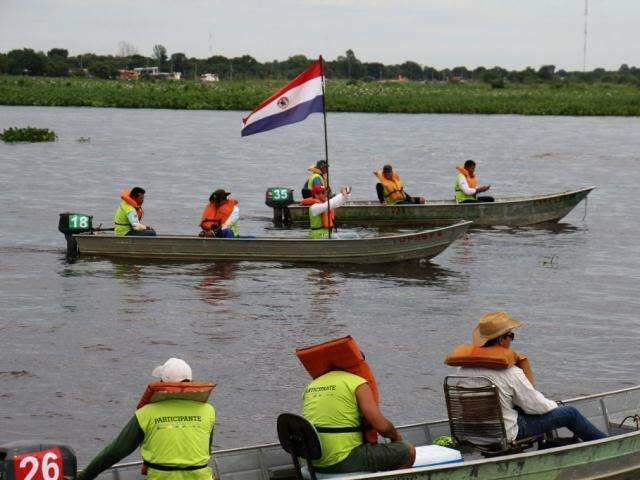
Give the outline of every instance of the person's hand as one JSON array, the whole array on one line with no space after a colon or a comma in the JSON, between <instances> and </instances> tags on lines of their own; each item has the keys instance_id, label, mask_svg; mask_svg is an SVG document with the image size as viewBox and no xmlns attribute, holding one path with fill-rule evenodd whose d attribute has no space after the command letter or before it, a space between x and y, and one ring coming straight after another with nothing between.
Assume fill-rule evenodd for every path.
<instances>
[{"instance_id":1,"label":"person's hand","mask_svg":"<svg viewBox=\"0 0 640 480\"><path fill-rule=\"evenodd\" d=\"M340 191L344 196L348 196L351 192L351 187L349 186L343 186Z\"/></svg>"},{"instance_id":2,"label":"person's hand","mask_svg":"<svg viewBox=\"0 0 640 480\"><path fill-rule=\"evenodd\" d=\"M480 193L484 192L490 189L490 185L485 185L477 188L477 192Z\"/></svg>"}]
</instances>

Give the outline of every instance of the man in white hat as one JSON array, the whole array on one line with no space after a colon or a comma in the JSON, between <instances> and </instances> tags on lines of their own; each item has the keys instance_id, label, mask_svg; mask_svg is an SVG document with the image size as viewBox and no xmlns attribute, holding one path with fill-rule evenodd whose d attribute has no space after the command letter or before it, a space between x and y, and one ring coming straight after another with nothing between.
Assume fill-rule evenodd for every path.
<instances>
[{"instance_id":1,"label":"man in white hat","mask_svg":"<svg viewBox=\"0 0 640 480\"><path fill-rule=\"evenodd\" d=\"M521 368L514 366L504 369L495 369L475 367L462 367L459 371L460 375L470 377L487 377L498 387L500 400L508 441L534 436L565 427L583 441L587 441L605 438L605 434L598 429L573 406L564 405L560 406L554 401L548 399L532 385ZM496 345L509 349L515 337L513 330L523 324L504 312L489 312L482 316L473 332L473 346L478 347L488 347ZM472 380L464 380L463 386L474 386Z\"/></svg>"},{"instance_id":2,"label":"man in white hat","mask_svg":"<svg viewBox=\"0 0 640 480\"><path fill-rule=\"evenodd\" d=\"M105 470L129 455L140 445L142 459L147 468L147 480L212 480L212 470L208 465L215 421L215 410L207 401L208 395L213 388L214 384L192 383L192 369L183 359L171 358L161 366L154 368L152 375L161 379L161 383L155 382L153 391L160 394L171 393L161 400L153 400L137 409L134 415L115 440L105 447L79 475L79 480L92 480ZM198 395L194 396L191 391L198 390Z\"/></svg>"}]
</instances>

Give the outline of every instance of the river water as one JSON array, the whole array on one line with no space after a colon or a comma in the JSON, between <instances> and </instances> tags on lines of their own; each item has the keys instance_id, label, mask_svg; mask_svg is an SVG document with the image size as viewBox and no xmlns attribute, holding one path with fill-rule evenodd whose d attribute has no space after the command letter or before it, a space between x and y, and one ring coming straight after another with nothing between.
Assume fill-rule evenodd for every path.
<instances>
[{"instance_id":1,"label":"river water","mask_svg":"<svg viewBox=\"0 0 640 480\"><path fill-rule=\"evenodd\" d=\"M73 445L83 466L131 417L152 368L174 355L190 362L197 378L219 383L212 399L218 413L215 442L217 448L276 441L275 418L281 411L299 411L299 396L308 379L293 349L347 334L357 337L380 382L383 410L397 425L445 416L441 384L444 376L454 370L441 363L449 348L470 339L473 324L487 310L504 309L526 323L517 333L514 347L530 355L541 389L554 399L638 384L640 253L636 174L640 147L640 119L495 116L332 114L328 115L332 183L353 185L353 199L375 199L373 170L391 162L403 177L408 192L434 198L451 198L455 165L467 158L477 159L481 183L491 183L493 195L548 193L591 185L599 187L556 227L500 228L473 231L427 265L356 268L297 267L264 263L206 264L163 264L85 260L66 262L63 236L57 232L58 213L71 210L94 214L96 223L110 224L120 188L142 185L147 189L145 221L162 233L194 233L209 192L226 187L240 202L242 235L269 235L270 210L262 203L267 186L301 186L308 165L323 157L322 116L316 115L300 124L240 139L241 112L0 107L0 128L28 125L55 129L60 139L54 144L0 144L0 203L3 211L0 232L0 394L0 441L51 438Z\"/></svg>"}]
</instances>

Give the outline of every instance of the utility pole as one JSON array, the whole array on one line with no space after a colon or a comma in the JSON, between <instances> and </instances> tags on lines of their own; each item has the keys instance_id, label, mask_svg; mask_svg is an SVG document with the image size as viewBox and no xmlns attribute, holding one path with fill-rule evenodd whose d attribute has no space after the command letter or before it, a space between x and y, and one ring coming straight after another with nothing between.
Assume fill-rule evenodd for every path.
<instances>
[{"instance_id":1,"label":"utility pole","mask_svg":"<svg viewBox=\"0 0 640 480\"><path fill-rule=\"evenodd\" d=\"M587 45L588 23L588 0L585 0L584 17L584 31L583 54L583 72L586 72Z\"/></svg>"}]
</instances>

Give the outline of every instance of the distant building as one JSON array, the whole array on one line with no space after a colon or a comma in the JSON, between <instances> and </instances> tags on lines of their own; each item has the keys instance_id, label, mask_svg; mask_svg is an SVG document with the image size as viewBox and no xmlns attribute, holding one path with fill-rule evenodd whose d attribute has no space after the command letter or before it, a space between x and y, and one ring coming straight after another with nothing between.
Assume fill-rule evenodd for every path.
<instances>
[{"instance_id":1,"label":"distant building","mask_svg":"<svg viewBox=\"0 0 640 480\"><path fill-rule=\"evenodd\" d=\"M219 78L218 74L212 73L205 73L201 75L200 76L200 81L205 83L218 82Z\"/></svg>"},{"instance_id":2,"label":"distant building","mask_svg":"<svg viewBox=\"0 0 640 480\"><path fill-rule=\"evenodd\" d=\"M159 73L159 67L139 67L132 69L136 72L141 76L157 76Z\"/></svg>"},{"instance_id":3,"label":"distant building","mask_svg":"<svg viewBox=\"0 0 640 480\"><path fill-rule=\"evenodd\" d=\"M133 70L121 69L123 70L118 70L119 74L119 79L122 80L135 80L139 78L140 77L140 73L139 73L134 70Z\"/></svg>"}]
</instances>

